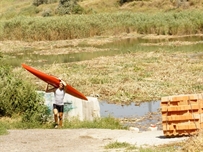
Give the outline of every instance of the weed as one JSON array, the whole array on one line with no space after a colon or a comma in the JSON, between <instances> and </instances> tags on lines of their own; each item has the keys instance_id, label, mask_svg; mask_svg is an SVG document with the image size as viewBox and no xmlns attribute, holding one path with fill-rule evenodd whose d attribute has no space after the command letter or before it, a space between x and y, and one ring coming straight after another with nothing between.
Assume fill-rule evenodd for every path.
<instances>
[{"instance_id":1,"label":"weed","mask_svg":"<svg viewBox=\"0 0 203 152\"><path fill-rule=\"evenodd\" d=\"M77 118L69 120L66 119L64 122L64 128L95 128L112 129L127 129L121 125L119 121L119 120L116 119L112 117L107 117L103 118L96 118L92 121L85 121L87 120L81 121L78 119Z\"/></svg>"},{"instance_id":2,"label":"weed","mask_svg":"<svg viewBox=\"0 0 203 152\"><path fill-rule=\"evenodd\" d=\"M119 142L115 141L117 142L113 142L105 146L106 149L112 149L119 148L123 148L130 147L130 144L125 142Z\"/></svg>"},{"instance_id":3,"label":"weed","mask_svg":"<svg viewBox=\"0 0 203 152\"><path fill-rule=\"evenodd\" d=\"M5 126L0 122L0 135L4 135L9 133L8 132Z\"/></svg>"}]
</instances>

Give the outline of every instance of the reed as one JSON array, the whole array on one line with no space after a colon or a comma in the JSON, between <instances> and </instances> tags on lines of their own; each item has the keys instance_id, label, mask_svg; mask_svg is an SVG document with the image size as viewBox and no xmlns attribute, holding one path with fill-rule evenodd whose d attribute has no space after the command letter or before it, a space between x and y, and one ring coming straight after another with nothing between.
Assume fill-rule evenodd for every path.
<instances>
[{"instance_id":1,"label":"reed","mask_svg":"<svg viewBox=\"0 0 203 152\"><path fill-rule=\"evenodd\" d=\"M13 18L9 20L0 20L0 40L27 40L31 41L48 40L59 40L68 39L83 38L95 36L100 35L114 35L124 33L136 32L140 34L146 34L169 35L177 35L196 34L202 32L203 20L202 16L203 12L198 10L196 11L168 12L164 13L156 13L152 14L146 13L121 12L111 13L107 13L84 15L77 15L46 17L30 17L20 16Z\"/></svg>"}]
</instances>

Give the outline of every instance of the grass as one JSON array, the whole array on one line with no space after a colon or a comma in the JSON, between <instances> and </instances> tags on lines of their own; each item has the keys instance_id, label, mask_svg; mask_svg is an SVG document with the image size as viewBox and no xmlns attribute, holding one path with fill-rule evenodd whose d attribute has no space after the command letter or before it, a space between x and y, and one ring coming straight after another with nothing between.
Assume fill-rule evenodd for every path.
<instances>
[{"instance_id":1,"label":"grass","mask_svg":"<svg viewBox=\"0 0 203 152\"><path fill-rule=\"evenodd\" d=\"M108 117L104 118L97 118L92 121L82 121L82 122L77 119L67 120L64 122L64 128L94 128L111 129L127 129L127 128L122 126L119 121L119 120L116 119L111 117Z\"/></svg>"},{"instance_id":2,"label":"grass","mask_svg":"<svg viewBox=\"0 0 203 152\"><path fill-rule=\"evenodd\" d=\"M143 152L179 152L185 151L189 152L192 151L197 152L195 151L200 151L203 149L202 142L202 138L203 134L201 130L198 135L189 137L186 141L181 142L177 143L166 144L157 146L150 146L146 145L142 147L138 147L135 143L135 145L124 142L117 142L119 141L112 142L106 145L105 148L106 149L115 149L116 151L129 152L138 152L136 151Z\"/></svg>"},{"instance_id":3,"label":"grass","mask_svg":"<svg viewBox=\"0 0 203 152\"><path fill-rule=\"evenodd\" d=\"M158 146L150 146L146 145L142 147L133 144L125 143L127 142L122 142L114 141L116 142L112 142L108 144L104 147L106 150L113 149L119 152L119 151L126 152L138 152L136 151L143 152L167 152L165 151L170 152L172 152L180 150L182 147L183 146L179 144L181 143L171 144L164 145Z\"/></svg>"},{"instance_id":4,"label":"grass","mask_svg":"<svg viewBox=\"0 0 203 152\"><path fill-rule=\"evenodd\" d=\"M0 135L4 135L8 134L8 132L6 128L0 123Z\"/></svg>"},{"instance_id":5,"label":"grass","mask_svg":"<svg viewBox=\"0 0 203 152\"><path fill-rule=\"evenodd\" d=\"M23 59L20 58L9 60L9 55L3 57L3 61L9 64L13 63L19 67L23 61L24 62L46 73L54 73L58 76L63 78L69 84L84 94L88 96L92 94L98 94L100 100L104 100L115 103L122 103L160 100L161 97L179 94L183 94L202 93L202 88L201 84L203 75L202 66L202 51L201 53L202 44L198 41L190 42L177 40L172 42L170 41L155 43L143 43L139 44L135 43L124 43L120 42L117 46L113 43L108 43L117 40L115 39L94 37L94 38L76 40L56 41L41 41L40 43L24 43L24 42L15 44L15 41L10 41L10 43L2 43L5 52L10 51L18 53L28 52L26 53L30 54ZM16 71L19 71L29 79L31 83L36 86L36 82L39 90L43 90L45 85L43 82L30 75L26 71L21 68L17 68ZM69 59L83 59L83 53L87 56L92 56L93 53L97 54L99 48L101 54L91 59L85 59L85 61L78 61L70 62ZM33 59L28 56L35 56L35 54L32 55L33 51L40 54L49 53L46 58L42 55L39 55ZM115 52L123 51L123 53L116 53L118 54L103 56L109 50ZM91 52L78 53L75 57L72 53L76 50L90 51ZM58 48L52 50L54 51L49 50L50 45L59 46ZM76 45L73 47L65 47L70 44L68 43ZM81 42L84 45L84 41L87 41L86 45L80 46ZM40 62L43 60L50 60L50 62ZM63 63L63 59L67 59L67 63ZM99 44L93 47L91 47L95 43ZM34 49L30 48L30 44L32 44ZM36 51L38 47L42 49L37 51ZM51 55L55 52L57 56ZM22 49L24 48L29 48L31 49Z\"/></svg>"},{"instance_id":6,"label":"grass","mask_svg":"<svg viewBox=\"0 0 203 152\"><path fill-rule=\"evenodd\" d=\"M132 146L128 143L124 142L120 142L116 141L117 142L112 142L105 146L105 149L113 149L122 148L126 148L127 147L128 148Z\"/></svg>"},{"instance_id":7,"label":"grass","mask_svg":"<svg viewBox=\"0 0 203 152\"><path fill-rule=\"evenodd\" d=\"M70 120L64 119L63 128L63 129L72 128L70 129L83 128L92 128L111 129L127 129L127 128L122 126L122 124L120 124L119 120L111 117L107 117L105 118L96 118L92 121L86 121L88 120L81 121L76 118L74 120L74 118ZM54 124L53 122L52 124L52 118L49 119L51 120L47 122L43 124L42 124L38 122L31 122L33 123L26 122L22 122L20 117L19 116L14 118L2 117L0 120L1 127L0 128L0 132L3 134L5 134L7 129L26 129L37 128L52 129Z\"/></svg>"}]
</instances>

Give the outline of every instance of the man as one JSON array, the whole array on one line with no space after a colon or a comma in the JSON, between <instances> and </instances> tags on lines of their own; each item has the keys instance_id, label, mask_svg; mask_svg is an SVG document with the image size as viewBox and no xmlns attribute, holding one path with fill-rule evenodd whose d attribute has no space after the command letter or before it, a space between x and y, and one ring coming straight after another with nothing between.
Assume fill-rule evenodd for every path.
<instances>
[{"instance_id":1,"label":"man","mask_svg":"<svg viewBox=\"0 0 203 152\"><path fill-rule=\"evenodd\" d=\"M59 87L57 88L53 88L49 89L49 84L47 84L46 91L47 92L54 92L54 95L55 99L53 105L53 109L55 124L55 128L58 128L58 124L60 128L61 126L62 128L63 120L64 104L64 100L65 92L65 88L66 84L62 79L59 84Z\"/></svg>"}]
</instances>

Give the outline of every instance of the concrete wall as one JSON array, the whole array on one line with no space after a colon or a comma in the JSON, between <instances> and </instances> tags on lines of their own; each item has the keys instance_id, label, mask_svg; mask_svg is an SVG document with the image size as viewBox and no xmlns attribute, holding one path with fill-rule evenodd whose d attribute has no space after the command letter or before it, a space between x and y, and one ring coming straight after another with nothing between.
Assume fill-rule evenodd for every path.
<instances>
[{"instance_id":1,"label":"concrete wall","mask_svg":"<svg viewBox=\"0 0 203 152\"><path fill-rule=\"evenodd\" d=\"M68 94L65 94L64 103L64 118L67 119L71 120L73 118L77 118L82 121L84 120L88 120L92 121L95 118L100 117L100 108L98 99L94 97L87 97L88 101L83 100L72 96ZM48 93L41 91L37 91L44 97L45 101L45 105L47 105L50 110L50 114L52 114L53 109L54 93Z\"/></svg>"}]
</instances>

